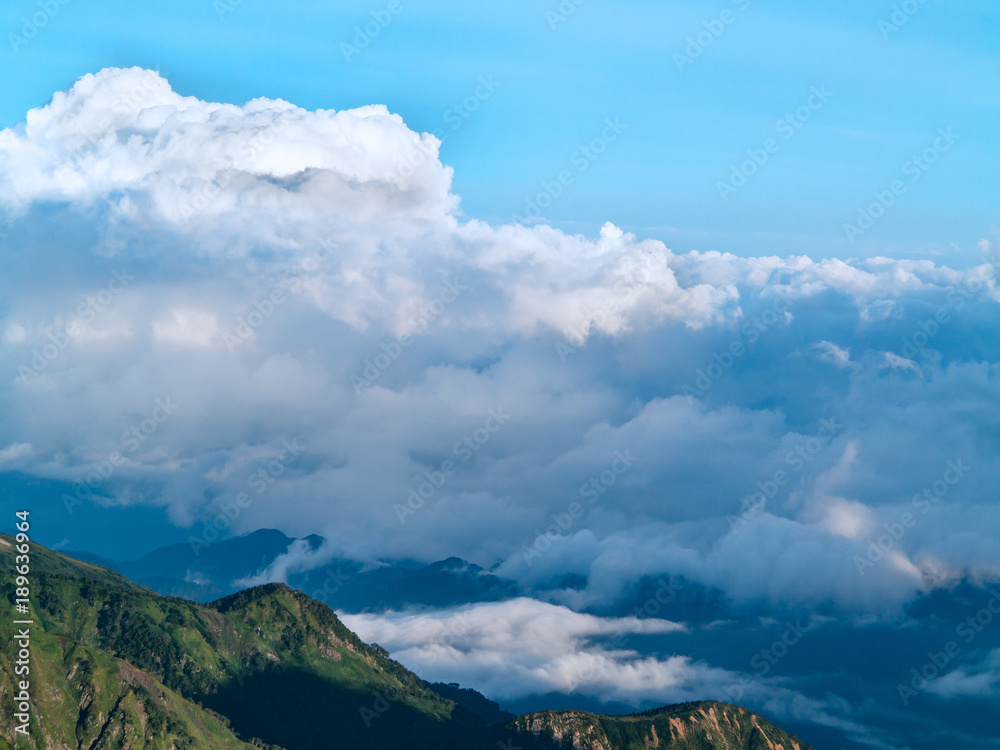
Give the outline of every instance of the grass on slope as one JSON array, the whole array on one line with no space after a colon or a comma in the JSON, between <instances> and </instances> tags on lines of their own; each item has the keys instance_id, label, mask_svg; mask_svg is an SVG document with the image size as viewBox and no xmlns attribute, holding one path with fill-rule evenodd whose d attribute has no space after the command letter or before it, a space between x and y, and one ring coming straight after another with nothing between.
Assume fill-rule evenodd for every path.
<instances>
[{"instance_id":1,"label":"grass on slope","mask_svg":"<svg viewBox=\"0 0 1000 750\"><path fill-rule=\"evenodd\" d=\"M384 652L366 645L345 627L328 607L277 583L241 592L207 606L154 594L105 569L32 545L33 655L37 664L32 678L42 727L58 745L90 747L76 734L92 732L89 722L107 723L109 716L128 711L127 727L143 726L142 693L120 677L119 659L169 690L162 695L188 699L224 715L242 737L255 737L296 750L318 747L395 747L404 737L415 750L476 732L483 723L434 692ZM13 674L10 653L2 661L4 700L9 705ZM0 562L9 571L14 549L0 543ZM0 592L12 601L14 588L6 576ZM231 746L212 737L212 746ZM187 740L177 729L180 747ZM214 722L203 720L208 732Z\"/></svg>"}]
</instances>

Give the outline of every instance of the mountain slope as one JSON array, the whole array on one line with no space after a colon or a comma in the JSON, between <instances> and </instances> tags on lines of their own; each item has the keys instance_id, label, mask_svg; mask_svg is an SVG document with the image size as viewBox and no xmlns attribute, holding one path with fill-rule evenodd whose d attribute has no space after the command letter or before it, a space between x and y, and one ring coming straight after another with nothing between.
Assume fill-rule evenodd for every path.
<instances>
[{"instance_id":1,"label":"mountain slope","mask_svg":"<svg viewBox=\"0 0 1000 750\"><path fill-rule=\"evenodd\" d=\"M626 716L606 716L574 711L549 711L530 714L517 718L514 722L526 748L574 748L578 750L646 750L653 748L668 750L811 750L808 746L746 709L728 704L708 701L678 705Z\"/></svg>"},{"instance_id":2,"label":"mountain slope","mask_svg":"<svg viewBox=\"0 0 1000 750\"><path fill-rule=\"evenodd\" d=\"M79 639L66 637L52 613L64 612L68 619L87 620L81 615L88 605L80 590L103 586L128 596L137 594L141 589L114 572L86 563L80 563L33 546L32 553L34 611L27 617L37 623L31 630L32 720L28 737L16 737L10 719L0 729L0 748L35 748L39 750L143 748L212 748L239 750L252 748L227 728L225 720L198 707L144 672L97 647L98 638ZM0 703L4 717L12 717L15 679L13 650L15 627L9 617L0 618L0 641L5 645L0 657ZM8 574L13 564L9 537L0 536L0 560L5 573L0 589L4 600L12 600L13 588ZM72 599L60 599L67 594L76 594ZM66 586L63 580L76 582Z\"/></svg>"},{"instance_id":3,"label":"mountain slope","mask_svg":"<svg viewBox=\"0 0 1000 750\"><path fill-rule=\"evenodd\" d=\"M131 709L141 689L154 696L174 725L183 726L185 713L211 730L188 737L178 729L176 747L243 747L224 723L244 737L255 737L294 750L323 746L391 748L406 736L413 748L430 748L475 735L487 724L439 695L380 649L364 644L340 622L330 608L279 583L256 587L207 605L157 595L108 570L32 545L33 685L40 725L34 736L37 747L127 747L131 740L121 731L112 745L91 732L93 721L104 727L115 712L132 711L124 721L129 727L146 725L142 717L153 705ZM13 693L13 661L9 652L0 657L1 698L9 708ZM7 538L0 537L0 561L10 571L14 557ZM6 575L0 591L12 602L13 587ZM168 732L161 727L157 731L169 748ZM214 720L208 708L225 716L225 721ZM5 742L14 740L9 729L3 729Z\"/></svg>"},{"instance_id":4,"label":"mountain slope","mask_svg":"<svg viewBox=\"0 0 1000 750\"><path fill-rule=\"evenodd\" d=\"M577 712L543 712L514 719L477 693L449 685L430 685L395 661L379 646L363 644L327 606L281 584L268 584L243 591L206 605L157 595L108 570L32 545L32 714L31 741L16 743L11 726L0 727L0 747L108 750L148 748L203 748L243 750L264 746L298 750L328 749L495 750L498 746L549 749L626 750L649 747L686 750L809 750L747 710L719 703L691 704L631 716L609 717ZM14 688L13 625L0 618L0 634L6 647L0 655L0 709L12 716ZM14 561L9 537L0 536L0 567L9 572ZM0 581L0 594L12 603L15 591L9 574Z\"/></svg>"}]
</instances>

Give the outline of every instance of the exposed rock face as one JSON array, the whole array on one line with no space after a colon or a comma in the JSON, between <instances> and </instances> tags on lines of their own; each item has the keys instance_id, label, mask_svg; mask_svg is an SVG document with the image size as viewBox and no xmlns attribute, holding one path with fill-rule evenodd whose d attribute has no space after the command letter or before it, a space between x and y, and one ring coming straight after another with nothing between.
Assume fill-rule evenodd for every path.
<instances>
[{"instance_id":1,"label":"exposed rock face","mask_svg":"<svg viewBox=\"0 0 1000 750\"><path fill-rule=\"evenodd\" d=\"M578 750L637 750L641 748L655 748L662 750L812 750L808 746L745 708L717 702L683 704L627 716L604 716L575 711L547 711L519 717L516 722L519 732L534 738L537 747L557 747Z\"/></svg>"}]
</instances>

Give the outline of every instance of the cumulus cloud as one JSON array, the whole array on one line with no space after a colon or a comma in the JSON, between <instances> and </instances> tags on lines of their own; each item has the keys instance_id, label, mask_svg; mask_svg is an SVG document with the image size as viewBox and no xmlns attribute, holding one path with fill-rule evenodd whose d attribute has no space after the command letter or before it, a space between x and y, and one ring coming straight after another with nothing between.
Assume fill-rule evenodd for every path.
<instances>
[{"instance_id":1,"label":"cumulus cloud","mask_svg":"<svg viewBox=\"0 0 1000 750\"><path fill-rule=\"evenodd\" d=\"M988 501L1000 478L991 414L1000 392L992 335L998 322L993 264L953 270L927 261L868 259L744 258L718 252L680 254L607 223L595 238L544 227L494 226L462 216L434 136L415 132L383 106L311 112L275 99L223 105L181 95L151 71L110 69L83 78L0 136L0 206L7 236L0 257L0 442L5 468L60 482L66 503L162 505L176 524L200 530L221 514L232 533L277 526L295 537L320 532L337 554L363 559L465 557L539 587L559 571L589 576L574 606L615 598L637 576L675 572L720 589L735 602L762 599L858 609L897 607L936 581L1000 571L999 520ZM852 562L874 533L958 457L974 467L901 542L897 560L860 576ZM321 563L321 555L298 549L267 576ZM556 523L550 550L529 566L524 555ZM745 515L761 491L767 500L736 534L726 519ZM828 486L849 443L858 457ZM845 424L835 436L817 437L831 417Z\"/></svg>"}]
</instances>

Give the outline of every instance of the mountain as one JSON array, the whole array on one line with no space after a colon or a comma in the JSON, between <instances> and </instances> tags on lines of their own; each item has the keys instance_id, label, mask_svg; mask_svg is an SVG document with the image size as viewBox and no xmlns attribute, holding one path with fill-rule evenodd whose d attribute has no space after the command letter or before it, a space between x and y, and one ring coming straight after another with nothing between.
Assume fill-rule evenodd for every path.
<instances>
[{"instance_id":1,"label":"mountain","mask_svg":"<svg viewBox=\"0 0 1000 750\"><path fill-rule=\"evenodd\" d=\"M719 703L693 704L619 718L576 712L545 712L513 718L478 693L452 685L430 685L395 661L381 647L362 643L326 605L280 583L257 586L206 604L155 594L113 571L33 545L31 549L31 639L31 715L29 739L17 738L9 722L0 729L0 748L116 750L120 748L184 748L313 750L319 748L387 750L391 748L481 750L503 747L621 750L650 747L678 750L743 749L808 750L802 745L747 710ZM14 716L15 654L7 647L0 656L0 703L5 716ZM11 571L15 559L11 537L0 535L0 565ZM6 645L15 643L15 624L0 618L0 637ZM13 605L16 595L10 575L0 583L0 593Z\"/></svg>"},{"instance_id":2,"label":"mountain","mask_svg":"<svg viewBox=\"0 0 1000 750\"><path fill-rule=\"evenodd\" d=\"M452 558L427 565L410 561L395 561L375 566L366 566L356 561L337 558L306 572L291 571L288 576L289 585L337 608L353 612L378 611L416 606L440 607L512 598L520 594L515 583L491 574L480 567L458 558ZM243 536L207 544L177 544L159 548L136 560L117 562L103 560L86 552L65 552L69 557L110 567L142 585L166 596L176 596L206 603L245 588L238 582L256 577L280 556L293 550L302 553L318 549L325 540L315 535L295 540L274 529L262 529Z\"/></svg>"},{"instance_id":3,"label":"mountain","mask_svg":"<svg viewBox=\"0 0 1000 750\"><path fill-rule=\"evenodd\" d=\"M416 750L473 743L487 734L488 724L432 690L376 646L367 646L345 627L327 606L281 584L269 584L240 592L206 605L158 595L142 588L117 573L32 545L32 645L35 712L32 733L37 748L241 747L254 739L292 750L329 746L329 737L339 737L339 747L396 748L403 737ZM0 661L5 716L14 696L14 659L6 652ZM14 564L9 538L1 537L0 556L6 570ZM4 643L13 643L14 628L9 619L0 622ZM0 590L13 605L15 588L7 576ZM4 742L13 743L12 729L4 727Z\"/></svg>"},{"instance_id":4,"label":"mountain","mask_svg":"<svg viewBox=\"0 0 1000 750\"><path fill-rule=\"evenodd\" d=\"M144 586L167 596L179 596L202 602L212 601L239 589L231 581L249 576L267 567L295 541L276 530L266 529L212 544L176 544L159 548L138 559L129 561L99 563L116 570ZM66 552L70 556L87 561L93 560L88 553Z\"/></svg>"},{"instance_id":5,"label":"mountain","mask_svg":"<svg viewBox=\"0 0 1000 750\"><path fill-rule=\"evenodd\" d=\"M18 737L13 726L15 685L26 676L15 674L16 658L12 646L19 628L10 617L0 618L0 640L5 645L0 657L0 701L5 722L0 732L0 748L60 749L65 748L189 748L210 747L228 750L251 748L231 731L222 717L215 716L166 686L149 673L114 655L114 649L104 648L110 643L106 615L95 608L105 594L118 600L147 600L147 592L115 572L87 563L79 562L31 545L32 612L23 616L36 622L30 630L31 719L28 737ZM0 592L13 607L15 597L14 584L6 573L14 568L12 538L0 534L0 561L5 572Z\"/></svg>"},{"instance_id":6,"label":"mountain","mask_svg":"<svg viewBox=\"0 0 1000 750\"><path fill-rule=\"evenodd\" d=\"M559 747L592 750L646 750L650 748L677 750L810 750L808 746L745 708L724 703L707 701L678 705L626 716L608 716L572 711L548 711L525 715L516 719L514 725L524 747L533 749Z\"/></svg>"},{"instance_id":7,"label":"mountain","mask_svg":"<svg viewBox=\"0 0 1000 750\"><path fill-rule=\"evenodd\" d=\"M424 683L427 687L439 695L461 706L489 724L506 724L515 719L516 715L501 708L498 703L488 699L477 691L461 687L456 683Z\"/></svg>"}]
</instances>

